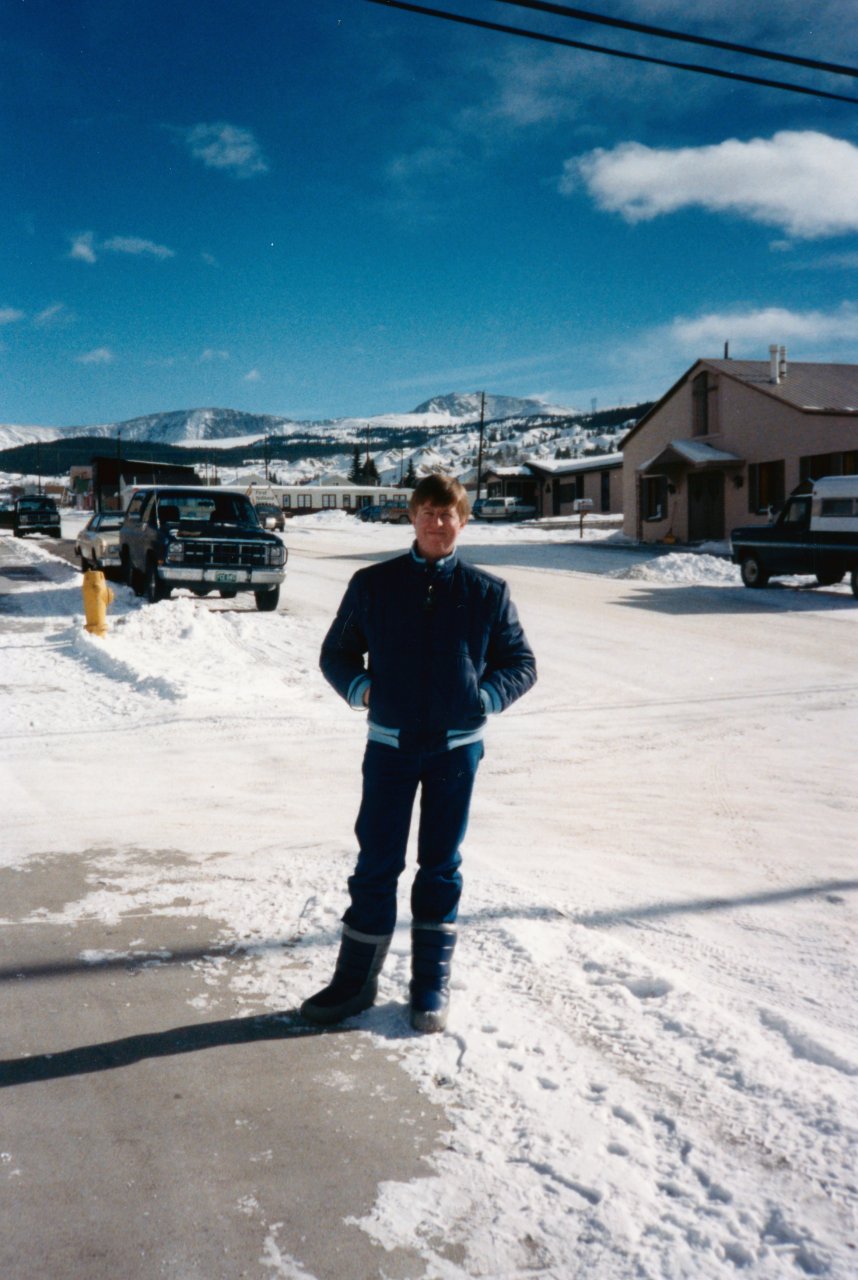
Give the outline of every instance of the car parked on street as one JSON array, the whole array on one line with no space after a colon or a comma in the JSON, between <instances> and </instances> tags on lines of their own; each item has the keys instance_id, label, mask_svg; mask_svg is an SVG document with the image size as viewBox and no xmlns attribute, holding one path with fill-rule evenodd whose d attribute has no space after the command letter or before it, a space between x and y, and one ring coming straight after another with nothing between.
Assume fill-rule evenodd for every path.
<instances>
[{"instance_id":1,"label":"car parked on street","mask_svg":"<svg viewBox=\"0 0 858 1280\"><path fill-rule=\"evenodd\" d=\"M534 518L536 514L535 506L525 503L517 497L494 497L485 500L482 504L477 518L484 520L521 520Z\"/></svg>"},{"instance_id":2,"label":"car parked on street","mask_svg":"<svg viewBox=\"0 0 858 1280\"><path fill-rule=\"evenodd\" d=\"M138 489L131 498L120 532L120 556L124 580L139 594L144 594L151 604L168 597L173 588L184 587L200 597L217 590L222 598L234 598L238 593L253 592L259 611L275 611L286 572L287 550L278 536L262 528L252 502L243 492L222 488L154 486Z\"/></svg>"},{"instance_id":3,"label":"car parked on street","mask_svg":"<svg viewBox=\"0 0 858 1280\"><path fill-rule=\"evenodd\" d=\"M406 524L410 519L407 503L403 502L389 502L368 505L358 509L357 514L358 519L365 522L380 522Z\"/></svg>"},{"instance_id":4,"label":"car parked on street","mask_svg":"<svg viewBox=\"0 0 858 1280\"><path fill-rule=\"evenodd\" d=\"M97 512L92 515L87 523L79 532L75 541L74 551L80 558L82 571L114 567L120 565L119 531L124 519L124 512Z\"/></svg>"},{"instance_id":5,"label":"car parked on street","mask_svg":"<svg viewBox=\"0 0 858 1280\"><path fill-rule=\"evenodd\" d=\"M731 534L731 553L733 562L739 565L743 583L750 588L763 588L774 575L814 575L819 586L838 584L846 573L850 573L852 591L858 599L858 476L834 476L821 478L794 490L773 523L766 526L748 526L734 529Z\"/></svg>"},{"instance_id":6,"label":"car parked on street","mask_svg":"<svg viewBox=\"0 0 858 1280\"><path fill-rule=\"evenodd\" d=\"M18 538L33 533L41 533L57 538L61 538L61 526L59 510L54 499L44 495L27 495L16 500L13 515L13 533Z\"/></svg>"},{"instance_id":7,"label":"car parked on street","mask_svg":"<svg viewBox=\"0 0 858 1280\"><path fill-rule=\"evenodd\" d=\"M285 517L283 512L275 503L261 502L256 502L255 506L257 515L263 528L280 532L285 532Z\"/></svg>"}]
</instances>

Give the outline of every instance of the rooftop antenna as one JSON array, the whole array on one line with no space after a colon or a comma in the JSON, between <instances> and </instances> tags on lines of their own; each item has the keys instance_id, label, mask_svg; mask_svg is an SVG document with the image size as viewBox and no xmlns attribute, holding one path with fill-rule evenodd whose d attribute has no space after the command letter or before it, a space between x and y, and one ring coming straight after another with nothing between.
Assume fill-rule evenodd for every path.
<instances>
[{"instance_id":1,"label":"rooftop antenna","mask_svg":"<svg viewBox=\"0 0 858 1280\"><path fill-rule=\"evenodd\" d=\"M724 359L726 360L730 359L729 350L729 339L724 344Z\"/></svg>"}]
</instances>

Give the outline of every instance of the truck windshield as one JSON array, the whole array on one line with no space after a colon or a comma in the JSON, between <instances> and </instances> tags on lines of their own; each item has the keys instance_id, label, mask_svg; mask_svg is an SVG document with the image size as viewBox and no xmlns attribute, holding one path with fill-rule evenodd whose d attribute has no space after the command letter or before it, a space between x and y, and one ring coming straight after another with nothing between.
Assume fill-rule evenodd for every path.
<instances>
[{"instance_id":1,"label":"truck windshield","mask_svg":"<svg viewBox=\"0 0 858 1280\"><path fill-rule=\"evenodd\" d=\"M793 527L805 527L809 525L811 501L809 497L803 497L790 500L784 510L781 523Z\"/></svg>"},{"instance_id":2,"label":"truck windshield","mask_svg":"<svg viewBox=\"0 0 858 1280\"><path fill-rule=\"evenodd\" d=\"M257 528L259 523L253 506L248 498L240 494L213 494L203 491L199 494L165 493L158 498L158 521L161 526L189 522L252 526Z\"/></svg>"}]
</instances>

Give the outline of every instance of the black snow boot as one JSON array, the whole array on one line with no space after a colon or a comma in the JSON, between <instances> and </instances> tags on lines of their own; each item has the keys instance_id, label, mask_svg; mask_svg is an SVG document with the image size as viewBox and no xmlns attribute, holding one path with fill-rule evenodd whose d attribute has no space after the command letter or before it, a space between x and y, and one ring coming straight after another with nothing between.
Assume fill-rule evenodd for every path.
<instances>
[{"instance_id":1,"label":"black snow boot","mask_svg":"<svg viewBox=\"0 0 858 1280\"><path fill-rule=\"evenodd\" d=\"M410 1019L412 1028L422 1032L442 1032L446 1026L449 1002L449 987L452 957L456 942L456 925L443 924L413 924L412 929L412 977L410 985Z\"/></svg>"},{"instance_id":2,"label":"black snow boot","mask_svg":"<svg viewBox=\"0 0 858 1280\"><path fill-rule=\"evenodd\" d=\"M304 1019L318 1025L333 1025L372 1006L377 996L378 978L390 945L392 935L372 935L361 933L344 924L339 953L333 978L328 986L305 1001L299 1010Z\"/></svg>"}]
</instances>

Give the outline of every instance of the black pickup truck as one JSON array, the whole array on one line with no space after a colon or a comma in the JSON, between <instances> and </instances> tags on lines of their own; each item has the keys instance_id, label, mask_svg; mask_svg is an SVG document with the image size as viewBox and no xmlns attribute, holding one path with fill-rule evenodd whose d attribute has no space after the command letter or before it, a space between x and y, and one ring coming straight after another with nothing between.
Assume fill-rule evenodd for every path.
<instances>
[{"instance_id":1,"label":"black pickup truck","mask_svg":"<svg viewBox=\"0 0 858 1280\"><path fill-rule=\"evenodd\" d=\"M224 598L233 598L240 592L253 592L259 611L271 611L277 608L281 583L285 579L287 551L280 538L262 528L251 500L240 491L218 488L168 486L139 488L131 498L119 533L120 559L125 582L153 603L168 597L173 588L185 588L202 597L216 590Z\"/></svg>"},{"instance_id":2,"label":"black pickup truck","mask_svg":"<svg viewBox=\"0 0 858 1280\"><path fill-rule=\"evenodd\" d=\"M774 522L767 526L751 526L734 529L731 534L732 560L740 566L743 583L750 588L764 588L771 577L782 575L813 575L822 587L840 582L846 573L850 574L853 594L858 598L858 476L822 478L793 492Z\"/></svg>"},{"instance_id":3,"label":"black pickup truck","mask_svg":"<svg viewBox=\"0 0 858 1280\"><path fill-rule=\"evenodd\" d=\"M41 533L57 538L61 538L61 523L60 514L54 499L43 495L27 495L16 500L12 509L10 522L15 536L20 537L33 533Z\"/></svg>"}]
</instances>

